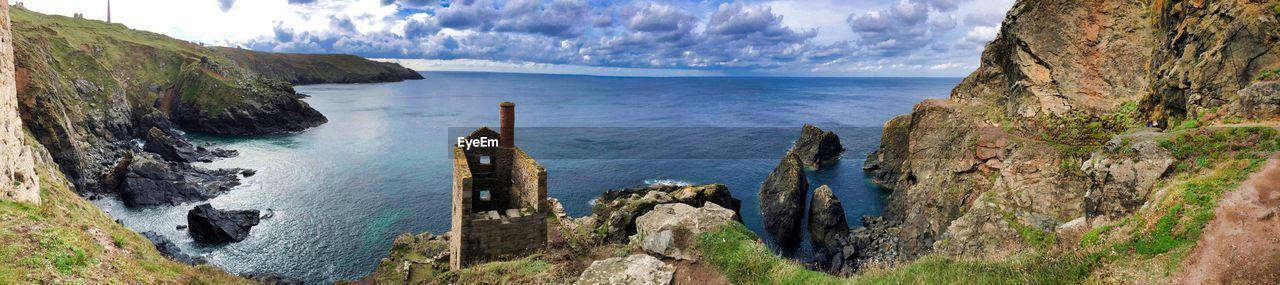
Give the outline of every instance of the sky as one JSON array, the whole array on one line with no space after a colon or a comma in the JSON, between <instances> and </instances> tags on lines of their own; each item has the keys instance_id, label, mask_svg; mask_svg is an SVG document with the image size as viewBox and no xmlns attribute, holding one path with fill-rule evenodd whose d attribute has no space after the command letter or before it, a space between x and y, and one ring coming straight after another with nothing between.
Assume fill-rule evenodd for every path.
<instances>
[{"instance_id":1,"label":"sky","mask_svg":"<svg viewBox=\"0 0 1280 285\"><path fill-rule=\"evenodd\" d=\"M744 75L807 76L964 76L976 69L983 46L994 38L1013 0L773 0L712 1L488 0L113 0L111 20L136 28L208 45L240 47L262 51L308 53L346 53L395 62L417 70L445 70L651 76ZM8 0L38 12L65 15L80 13L91 19L106 19L107 0Z\"/></svg>"}]
</instances>

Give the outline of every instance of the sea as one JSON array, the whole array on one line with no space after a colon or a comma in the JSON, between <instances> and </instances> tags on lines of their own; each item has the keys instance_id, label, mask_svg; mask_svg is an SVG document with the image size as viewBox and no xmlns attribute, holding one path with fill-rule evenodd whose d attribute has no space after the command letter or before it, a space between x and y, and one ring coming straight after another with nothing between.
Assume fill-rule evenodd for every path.
<instances>
[{"instance_id":1,"label":"sea","mask_svg":"<svg viewBox=\"0 0 1280 285\"><path fill-rule=\"evenodd\" d=\"M178 225L186 225L185 213L199 203L131 210L114 197L93 202L134 230L158 232L177 243L186 253L205 257L209 262L234 273L272 273L318 283L357 279L373 271L399 234L430 232L441 235L450 229L451 151L457 137L484 125L497 129L500 101L516 103L516 145L546 167L549 196L559 199L571 217L590 215L593 199L604 191L662 183L687 184L723 183L741 201L744 224L765 239L757 195L760 185L799 136L804 123L836 132L846 149L838 162L806 173L811 189L827 184L842 203L850 226L860 226L862 215L879 215L889 192L874 185L862 169L863 159L878 146L883 122L911 111L913 105L927 98L945 98L960 78L643 77L619 77L467 72L423 72L424 80L370 84L332 84L297 86L297 91L311 96L303 99L330 119L328 123L299 133L256 137L225 137L188 133L193 142L238 150L240 156L196 165L208 168L238 167L258 170L241 185L207 202L220 209L257 209L274 215L252 229L248 240L222 245L199 245ZM798 249L775 248L784 255L802 260L812 251L805 241Z\"/></svg>"}]
</instances>

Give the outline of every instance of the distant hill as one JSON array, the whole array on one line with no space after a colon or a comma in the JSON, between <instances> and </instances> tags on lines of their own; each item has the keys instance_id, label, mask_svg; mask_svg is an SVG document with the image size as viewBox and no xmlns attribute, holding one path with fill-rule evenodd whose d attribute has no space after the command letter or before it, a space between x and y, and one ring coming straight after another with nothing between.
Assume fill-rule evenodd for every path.
<instances>
[{"instance_id":1,"label":"distant hill","mask_svg":"<svg viewBox=\"0 0 1280 285\"><path fill-rule=\"evenodd\" d=\"M236 48L214 47L212 51L264 76L294 84L393 82L423 78L419 73L394 63L372 61L361 57L343 54L312 54L268 53Z\"/></svg>"}]
</instances>

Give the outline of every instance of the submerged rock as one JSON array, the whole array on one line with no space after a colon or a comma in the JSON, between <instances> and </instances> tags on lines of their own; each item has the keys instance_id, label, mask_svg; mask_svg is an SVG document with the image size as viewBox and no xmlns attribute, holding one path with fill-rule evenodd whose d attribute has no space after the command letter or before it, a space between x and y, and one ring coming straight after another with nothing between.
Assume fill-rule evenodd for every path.
<instances>
[{"instance_id":1,"label":"submerged rock","mask_svg":"<svg viewBox=\"0 0 1280 285\"><path fill-rule=\"evenodd\" d=\"M781 245L794 245L798 242L800 234L800 227L804 213L805 202L804 198L808 185L800 160L793 152L788 152L762 184L758 195L764 228L772 236L774 241Z\"/></svg>"},{"instance_id":2,"label":"submerged rock","mask_svg":"<svg viewBox=\"0 0 1280 285\"><path fill-rule=\"evenodd\" d=\"M128 171L119 191L122 199L128 207L145 207L163 205L175 205L187 202L200 201L212 198L240 184L237 174L240 169L223 169L211 170L196 168L184 163L166 162L160 159L157 155L148 153L133 154L127 167Z\"/></svg>"},{"instance_id":3,"label":"submerged rock","mask_svg":"<svg viewBox=\"0 0 1280 285\"><path fill-rule=\"evenodd\" d=\"M632 239L639 239L642 248L647 252L673 258L694 261L698 260L698 254L694 246L697 236L703 233L712 231L729 222L737 220L737 213L731 210L726 209L714 203L708 203L699 209L682 203L671 203L656 206L653 210L639 217L636 222L638 233Z\"/></svg>"},{"instance_id":4,"label":"submerged rock","mask_svg":"<svg viewBox=\"0 0 1280 285\"><path fill-rule=\"evenodd\" d=\"M808 227L810 238L816 248L826 247L837 244L835 240L837 235L842 234L848 231L848 226L842 204L834 195L831 189L826 185L822 185L815 190L812 197L809 210Z\"/></svg>"},{"instance_id":5,"label":"submerged rock","mask_svg":"<svg viewBox=\"0 0 1280 285\"><path fill-rule=\"evenodd\" d=\"M259 223L259 210L230 210L226 211L213 208L210 204L202 204L189 211L186 218L190 227L188 231L195 241L202 243L223 243L243 241L248 235L251 228Z\"/></svg>"},{"instance_id":6,"label":"submerged rock","mask_svg":"<svg viewBox=\"0 0 1280 285\"><path fill-rule=\"evenodd\" d=\"M181 249L164 236L152 231L142 232L141 234L150 241L161 254L175 261L186 264L193 265L207 262L204 258L191 256L182 252Z\"/></svg>"},{"instance_id":7,"label":"submerged rock","mask_svg":"<svg viewBox=\"0 0 1280 285\"><path fill-rule=\"evenodd\" d=\"M825 131L808 124L804 124L800 138L795 143L792 150L800 159L805 166L811 168L819 168L823 165L833 162L839 158L844 149L838 136L834 133L830 131Z\"/></svg>"},{"instance_id":8,"label":"submerged rock","mask_svg":"<svg viewBox=\"0 0 1280 285\"><path fill-rule=\"evenodd\" d=\"M727 187L722 184L708 184L691 186L657 185L641 188L632 188L620 190L611 190L604 193L594 201L592 222L598 233L603 233L602 239L607 242L621 243L626 241L628 237L637 233L635 219L652 210L656 205L672 203L681 203L699 207L709 202L738 213L741 208L741 201L733 197Z\"/></svg>"},{"instance_id":9,"label":"submerged rock","mask_svg":"<svg viewBox=\"0 0 1280 285\"><path fill-rule=\"evenodd\" d=\"M573 285L624 285L656 285L671 284L675 270L673 266L666 264L654 257L642 254L636 254L625 257L617 257L594 261Z\"/></svg>"}]
</instances>

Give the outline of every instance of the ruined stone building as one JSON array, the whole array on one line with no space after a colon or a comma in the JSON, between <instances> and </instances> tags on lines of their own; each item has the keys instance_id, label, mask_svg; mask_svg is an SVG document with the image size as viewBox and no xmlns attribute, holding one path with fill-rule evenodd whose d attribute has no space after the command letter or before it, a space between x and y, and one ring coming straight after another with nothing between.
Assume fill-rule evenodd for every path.
<instances>
[{"instance_id":1,"label":"ruined stone building","mask_svg":"<svg viewBox=\"0 0 1280 285\"><path fill-rule=\"evenodd\" d=\"M545 168L514 145L515 105L509 101L500 104L500 134L486 127L479 128L466 137L468 141L481 142L478 147L453 147L452 228L450 242L450 263L452 269L460 269L479 262L526 253L545 245L547 237L547 178ZM484 143L496 140L496 145Z\"/></svg>"}]
</instances>

